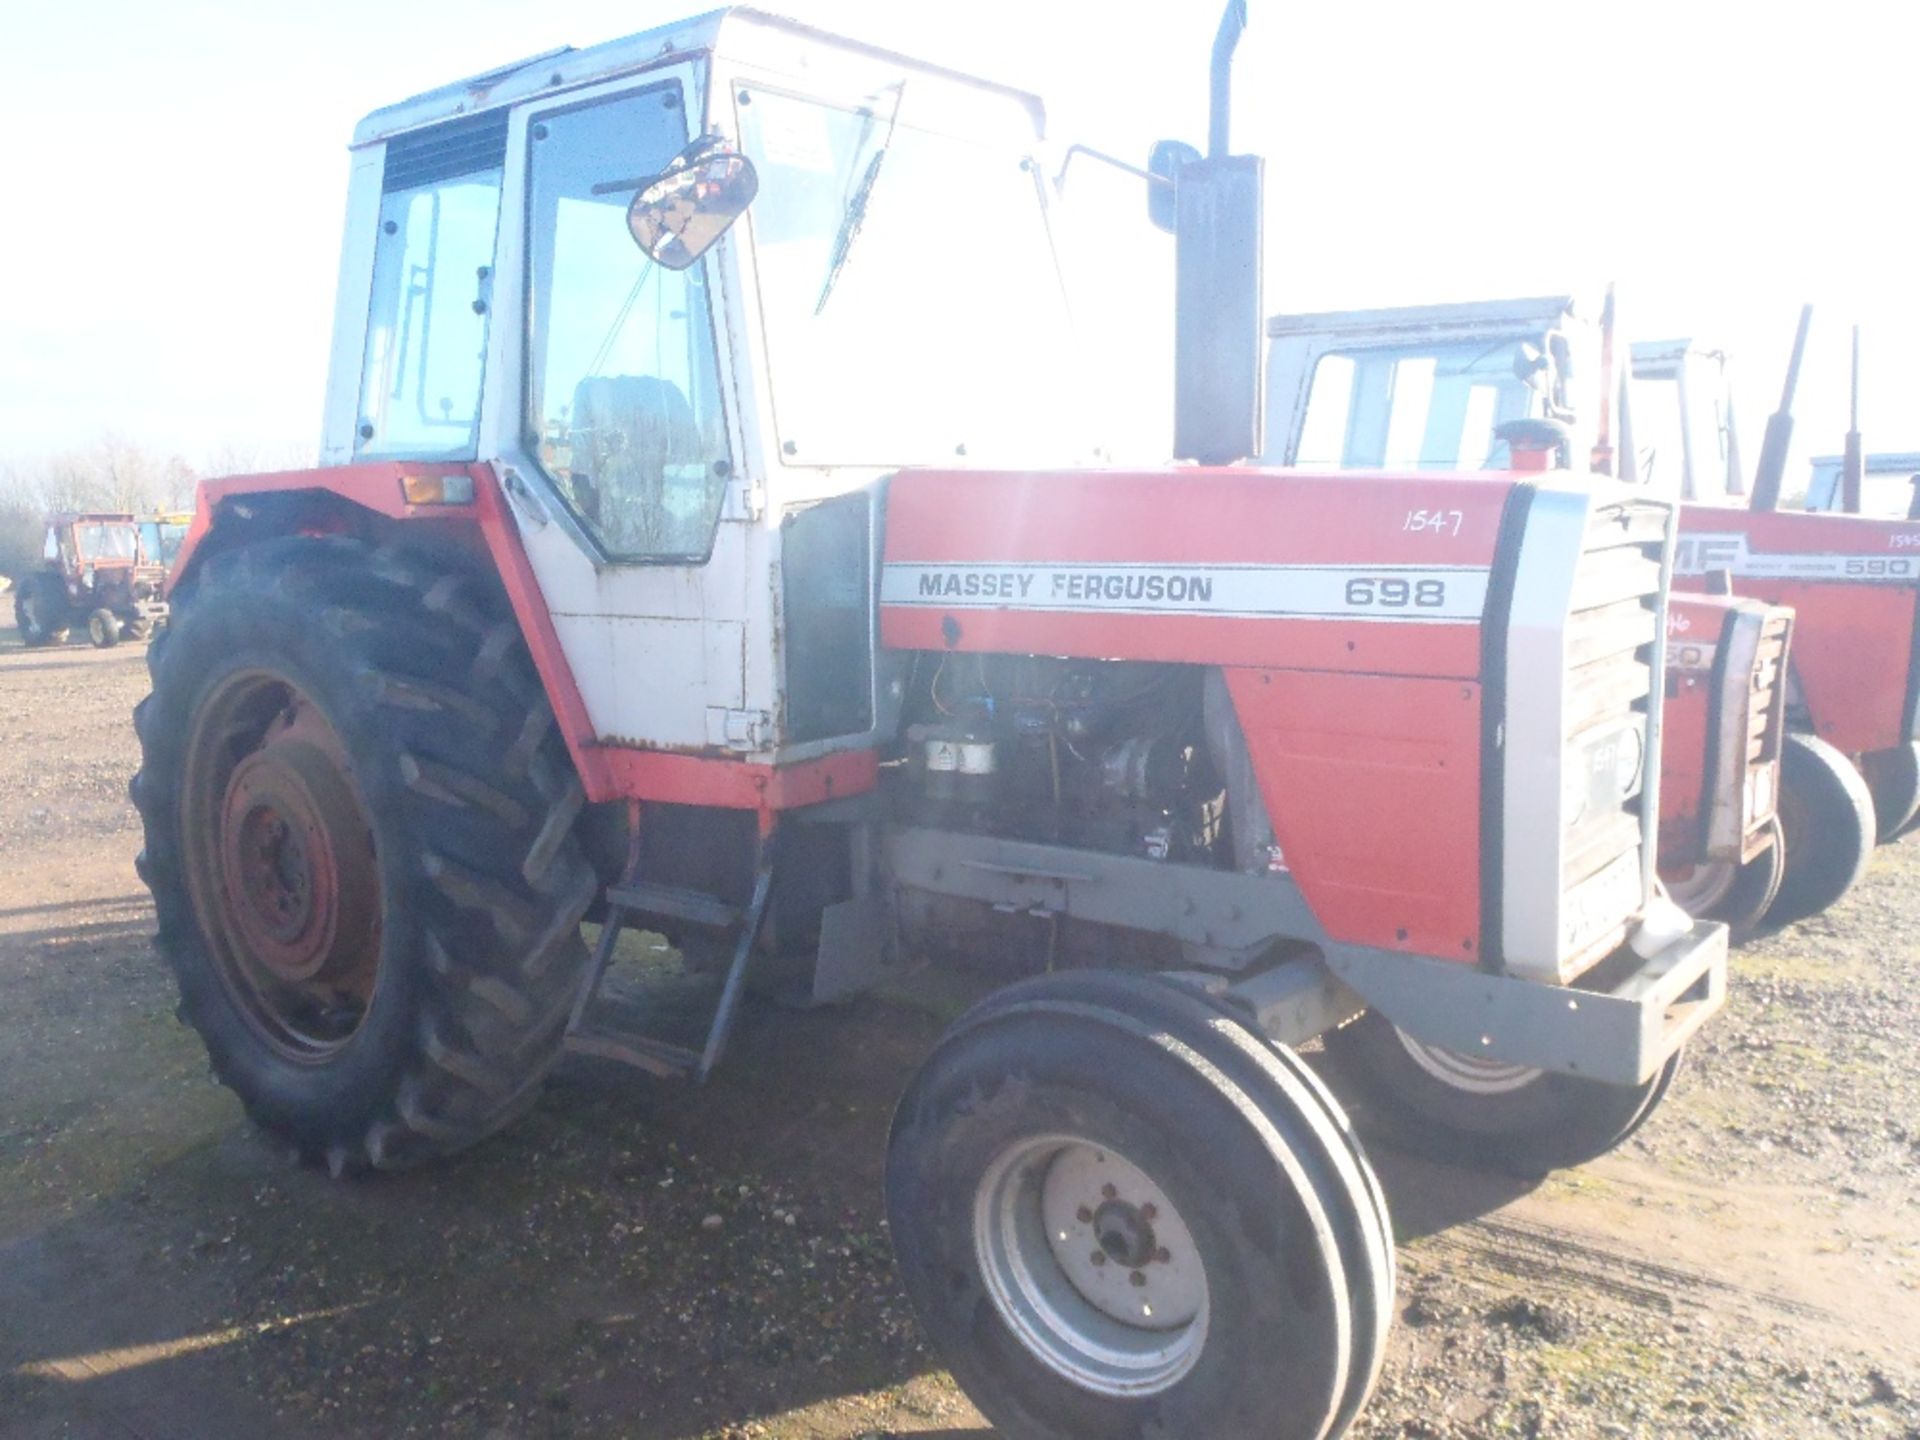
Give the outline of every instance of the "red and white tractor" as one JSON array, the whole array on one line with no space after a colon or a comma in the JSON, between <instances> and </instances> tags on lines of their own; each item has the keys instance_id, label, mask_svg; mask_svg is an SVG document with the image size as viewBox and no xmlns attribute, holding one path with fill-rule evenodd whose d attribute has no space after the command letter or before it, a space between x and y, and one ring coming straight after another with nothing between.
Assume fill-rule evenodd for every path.
<instances>
[{"instance_id":1,"label":"red and white tractor","mask_svg":"<svg viewBox=\"0 0 1920 1440\"><path fill-rule=\"evenodd\" d=\"M1555 451L1682 502L1677 582L1693 592L1672 602L1662 868L1677 899L1746 933L1762 916L1781 924L1828 908L1859 880L1878 833L1893 834L1920 803L1920 768L1914 765L1915 605L1920 589L1920 524L1853 516L1795 515L1745 508L1746 484L1725 383L1725 356L1683 340L1632 346L1633 385L1610 364L1611 326L1604 311L1590 319L1569 297L1553 297L1276 317L1269 322L1269 459L1314 470L1389 465L1504 470ZM1747 627L1794 635L1789 663L1735 635L1739 614ZM1689 673L1695 660L1713 667L1704 691ZM1733 809L1741 818L1716 841L1717 818ZM1777 830L1785 840L1770 853L1756 843ZM1788 733L1778 737L1783 702Z\"/></svg>"},{"instance_id":2,"label":"red and white tractor","mask_svg":"<svg viewBox=\"0 0 1920 1440\"><path fill-rule=\"evenodd\" d=\"M1348 1427L1377 1375L1393 1305L1392 1239L1381 1194L1340 1108L1292 1048L1320 1033L1429 1147L1539 1171L1616 1145L1661 1100L1687 1038L1723 1003L1727 933L1660 900L1654 874L1673 505L1624 487L1543 477L1335 479L1234 466L1259 450L1259 161L1227 153L1227 74L1244 11L1230 5L1216 50L1212 154L1162 146L1150 194L1178 238L1181 464L1095 470L1062 402L1073 365L1053 248L1041 105L1028 95L742 9L482 74L371 115L356 132L321 468L203 483L138 723L145 876L187 1017L256 1122L337 1173L414 1164L477 1142L522 1113L565 1048L699 1077L719 1061L749 978L797 977L817 1001L845 998L921 959L956 960L1011 980L953 1025L906 1090L891 1135L886 1196L900 1268L926 1328L975 1402L1009 1435L1329 1436ZM625 924L662 930L715 971L713 1021L696 1047L612 1026L600 984Z\"/></svg>"},{"instance_id":3,"label":"red and white tractor","mask_svg":"<svg viewBox=\"0 0 1920 1440\"><path fill-rule=\"evenodd\" d=\"M162 597L166 569L143 553L133 516L119 513L67 513L50 516L46 522L40 566L17 579L14 595L15 623L24 644L32 647L64 643L75 627L84 626L92 643L102 649L117 645L125 635L144 640L167 618L168 604Z\"/></svg>"}]
</instances>

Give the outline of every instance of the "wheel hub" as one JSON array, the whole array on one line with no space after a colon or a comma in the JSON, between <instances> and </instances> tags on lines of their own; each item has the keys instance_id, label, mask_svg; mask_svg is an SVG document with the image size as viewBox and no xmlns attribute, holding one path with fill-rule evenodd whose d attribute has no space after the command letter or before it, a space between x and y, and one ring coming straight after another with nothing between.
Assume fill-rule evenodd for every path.
<instances>
[{"instance_id":1,"label":"wheel hub","mask_svg":"<svg viewBox=\"0 0 1920 1440\"><path fill-rule=\"evenodd\" d=\"M1146 1173L1110 1148L1070 1137L1041 1137L1009 1147L983 1178L975 1206L976 1249L985 1284L1001 1316L1028 1350L1055 1372L1096 1393L1118 1396L1158 1393L1192 1368L1205 1342L1208 1310L1207 1282L1198 1246L1166 1194Z\"/></svg>"},{"instance_id":2,"label":"wheel hub","mask_svg":"<svg viewBox=\"0 0 1920 1440\"><path fill-rule=\"evenodd\" d=\"M262 966L282 981L299 982L333 976L355 956L338 945L343 897L366 891L372 851L362 843L355 846L354 799L332 758L301 738L283 738L246 757L234 770L227 787L222 814L222 863L231 913L249 950Z\"/></svg>"}]
</instances>

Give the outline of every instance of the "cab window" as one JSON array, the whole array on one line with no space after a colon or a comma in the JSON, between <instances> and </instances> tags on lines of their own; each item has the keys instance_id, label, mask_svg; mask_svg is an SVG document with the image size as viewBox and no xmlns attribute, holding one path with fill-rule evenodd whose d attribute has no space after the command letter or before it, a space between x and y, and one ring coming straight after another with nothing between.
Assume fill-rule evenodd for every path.
<instances>
[{"instance_id":1,"label":"cab window","mask_svg":"<svg viewBox=\"0 0 1920 1440\"><path fill-rule=\"evenodd\" d=\"M687 131L679 86L672 83L534 117L528 128L528 441L559 495L598 547L611 559L647 563L702 563L710 554L730 471L706 266L674 271L653 263L633 242L625 217L635 192L687 145Z\"/></svg>"},{"instance_id":2,"label":"cab window","mask_svg":"<svg viewBox=\"0 0 1920 1440\"><path fill-rule=\"evenodd\" d=\"M475 456L505 147L506 113L501 111L436 126L388 142L373 277L356 453L362 458L463 459Z\"/></svg>"}]
</instances>

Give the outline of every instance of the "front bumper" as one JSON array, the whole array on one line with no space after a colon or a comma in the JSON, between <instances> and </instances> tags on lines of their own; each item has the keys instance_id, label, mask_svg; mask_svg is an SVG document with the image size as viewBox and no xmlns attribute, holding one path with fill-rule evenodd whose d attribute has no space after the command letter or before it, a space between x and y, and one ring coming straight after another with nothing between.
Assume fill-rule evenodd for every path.
<instances>
[{"instance_id":1,"label":"front bumper","mask_svg":"<svg viewBox=\"0 0 1920 1440\"><path fill-rule=\"evenodd\" d=\"M1627 946L1583 976L1577 989L1495 975L1450 963L1379 952L1336 951L1327 961L1336 976L1368 1004L1416 1039L1468 1056L1530 1066L1587 1079L1622 1085L1644 1084L1726 1000L1728 928L1719 922L1701 921L1644 960Z\"/></svg>"}]
</instances>

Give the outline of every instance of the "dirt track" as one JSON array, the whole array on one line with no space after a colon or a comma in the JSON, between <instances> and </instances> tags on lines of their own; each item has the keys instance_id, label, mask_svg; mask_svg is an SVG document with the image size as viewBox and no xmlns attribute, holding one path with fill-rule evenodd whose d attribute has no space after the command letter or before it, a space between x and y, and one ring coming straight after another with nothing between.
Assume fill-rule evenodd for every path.
<instances>
[{"instance_id":1,"label":"dirt track","mask_svg":"<svg viewBox=\"0 0 1920 1440\"><path fill-rule=\"evenodd\" d=\"M939 1026L926 1009L871 1002L826 1015L750 1010L724 1075L698 1093L587 1065L567 1069L529 1120L477 1153L423 1174L342 1186L289 1164L210 1079L196 1038L173 1021L171 985L147 947L152 912L131 864L140 839L124 790L136 758L127 715L146 685L142 650L25 652L0 630L0 1433L3 1437L465 1436L822 1437L988 1433L925 1352L891 1272L878 1198L880 1157L892 1096ZM1366 1436L1890 1436L1920 1440L1920 962L1920 840L1880 852L1863 889L1830 915L1765 940L1739 956L1732 1012L1709 1028L1662 1112L1623 1153L1534 1189L1380 1155L1402 1242L1403 1311L1385 1381L1357 1432Z\"/></svg>"}]
</instances>

